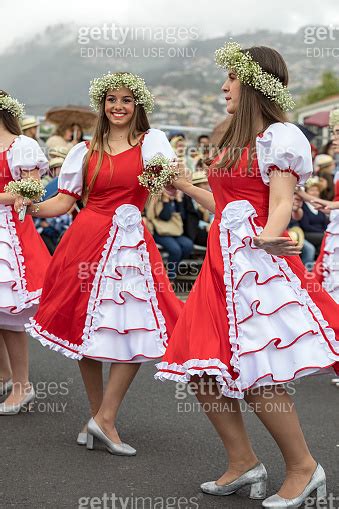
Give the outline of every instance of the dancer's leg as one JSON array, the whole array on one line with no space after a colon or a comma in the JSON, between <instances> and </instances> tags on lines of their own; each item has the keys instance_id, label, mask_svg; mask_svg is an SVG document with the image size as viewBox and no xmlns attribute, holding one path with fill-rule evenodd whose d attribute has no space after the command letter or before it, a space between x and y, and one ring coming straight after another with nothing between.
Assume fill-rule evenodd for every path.
<instances>
[{"instance_id":1,"label":"dancer's leg","mask_svg":"<svg viewBox=\"0 0 339 509\"><path fill-rule=\"evenodd\" d=\"M202 404L206 414L215 428L222 441L228 456L228 467L225 473L218 479L217 484L226 484L231 482L258 463L258 458L253 450L245 428L240 407L238 400L221 396L220 387L215 383L215 379L204 377L201 379L193 376L192 381L196 383L198 388L197 395L198 400Z\"/></svg>"},{"instance_id":2,"label":"dancer's leg","mask_svg":"<svg viewBox=\"0 0 339 509\"><path fill-rule=\"evenodd\" d=\"M309 450L304 437L293 400L282 386L277 386L273 387L266 387L247 393L246 400L249 404L252 404L258 417L268 430L280 448L286 464L286 478L278 494L282 497L287 499L296 497L300 495L310 480L316 467L316 462L313 458Z\"/></svg>"},{"instance_id":3,"label":"dancer's leg","mask_svg":"<svg viewBox=\"0 0 339 509\"><path fill-rule=\"evenodd\" d=\"M126 393L130 386L140 367L140 363L113 363L111 366L108 383L105 390L101 406L96 415L95 420L100 427L111 440L116 443L121 443L115 424L118 411Z\"/></svg>"},{"instance_id":4,"label":"dancer's leg","mask_svg":"<svg viewBox=\"0 0 339 509\"><path fill-rule=\"evenodd\" d=\"M22 401L29 392L31 387L29 381L29 366L28 343L28 338L25 332L21 332L5 330L1 330L2 337L3 336L9 359L12 372L13 387L11 393L6 400L6 405L16 405Z\"/></svg>"}]
</instances>

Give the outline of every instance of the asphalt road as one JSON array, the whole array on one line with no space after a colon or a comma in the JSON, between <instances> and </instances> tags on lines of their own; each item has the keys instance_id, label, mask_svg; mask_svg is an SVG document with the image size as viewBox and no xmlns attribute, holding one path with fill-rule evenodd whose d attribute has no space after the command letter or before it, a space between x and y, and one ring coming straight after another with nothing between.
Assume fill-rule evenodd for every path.
<instances>
[{"instance_id":1,"label":"asphalt road","mask_svg":"<svg viewBox=\"0 0 339 509\"><path fill-rule=\"evenodd\" d=\"M225 469L226 461L221 443L203 413L199 411L193 396L179 399L185 393L172 382L162 383L153 381L154 367L152 363L143 366L132 386L121 409L118 426L122 439L136 447L139 454L131 458L112 456L102 448L90 452L76 444L76 436L88 416L87 402L76 363L39 345L31 340L31 379L37 389L38 397L30 412L11 417L0 417L1 456L0 481L0 508L53 508L152 509L202 509L223 508L248 509L261 507L260 501L251 501L244 496L216 497L200 494L199 483L217 478ZM309 378L297 384L295 398L306 436L315 456L328 472L328 492L337 498L328 504L329 509L339 509L339 390L331 385L328 376ZM272 440L253 414L247 413L246 418L255 449L269 472L269 493L277 491L283 477L283 463L280 454Z\"/></svg>"}]
</instances>

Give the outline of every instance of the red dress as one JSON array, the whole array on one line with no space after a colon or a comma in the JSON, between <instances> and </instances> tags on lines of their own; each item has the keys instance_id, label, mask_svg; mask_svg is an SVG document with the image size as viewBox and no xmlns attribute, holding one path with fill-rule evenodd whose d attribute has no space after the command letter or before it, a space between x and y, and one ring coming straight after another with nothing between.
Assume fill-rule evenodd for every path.
<instances>
[{"instance_id":1,"label":"red dress","mask_svg":"<svg viewBox=\"0 0 339 509\"><path fill-rule=\"evenodd\" d=\"M157 379L188 382L193 375L201 376L205 373L215 376L225 396L243 399L245 390L262 385L276 384L290 381L302 376L328 370L335 364L339 368L339 319L338 306L328 294L321 288L313 275L306 274L299 256L285 257L272 256L254 246L252 237L260 234L268 219L269 193L269 171L273 166L294 173L302 183L312 171L311 155L308 143L297 127L287 124L273 124L257 141L258 160L254 162L251 173L247 171L247 152L243 153L239 166L227 171L210 166L209 181L216 203L215 218L209 233L206 257L199 275L173 333L163 360L158 366ZM280 145L280 156L276 147Z\"/></svg>"},{"instance_id":2,"label":"red dress","mask_svg":"<svg viewBox=\"0 0 339 509\"><path fill-rule=\"evenodd\" d=\"M114 156L105 154L98 176L87 203L63 237L55 252L47 274L38 311L27 327L28 332L43 344L74 359L91 358L101 361L120 362L141 362L161 357L183 304L174 294L159 253L152 236L144 226L141 216L149 192L140 186L137 177L143 171L142 150L139 145ZM84 142L72 149L64 162L59 179L59 192L81 198L82 162L88 149ZM143 143L157 152L171 149L163 132L152 129L146 136ZM98 155L95 151L89 163L88 183L90 181L96 165ZM159 136L165 147L158 146Z\"/></svg>"},{"instance_id":3,"label":"red dress","mask_svg":"<svg viewBox=\"0 0 339 509\"><path fill-rule=\"evenodd\" d=\"M18 331L25 331L24 325L28 320L36 312L40 297L44 278L51 257L45 245L37 231L30 216L26 216L23 222L19 222L18 215L14 210L13 206L0 204L0 329ZM17 137L9 148L5 151L0 153L0 193L4 192L5 185L14 180L20 180L22 170L31 170L38 168L41 176L48 170L48 163L37 142L22 135Z\"/></svg>"},{"instance_id":4,"label":"red dress","mask_svg":"<svg viewBox=\"0 0 339 509\"><path fill-rule=\"evenodd\" d=\"M333 210L330 214L330 223L329 223L322 242L320 253L315 263L313 271L318 280L335 301L339 304L339 210ZM334 201L339 201L339 175L337 174L334 180L335 188L335 192Z\"/></svg>"}]
</instances>

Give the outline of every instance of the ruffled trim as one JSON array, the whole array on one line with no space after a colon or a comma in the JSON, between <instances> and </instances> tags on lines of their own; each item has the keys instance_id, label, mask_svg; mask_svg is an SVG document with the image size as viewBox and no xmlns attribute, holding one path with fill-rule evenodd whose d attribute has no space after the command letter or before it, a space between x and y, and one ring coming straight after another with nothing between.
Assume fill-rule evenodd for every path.
<instances>
[{"instance_id":1,"label":"ruffled trim","mask_svg":"<svg viewBox=\"0 0 339 509\"><path fill-rule=\"evenodd\" d=\"M252 384L239 390L239 385L232 379L227 366L218 359L200 360L202 359L191 359L182 364L162 362L155 365L159 371L155 374L154 378L163 382L168 380L180 383L188 383L192 377L197 375L201 377L206 374L210 376L215 376L216 380L220 387L222 396L239 399L244 399L244 392L263 385L274 385L287 383L307 374L314 374L320 369L324 371L331 368L333 365L323 366L306 366L294 372L292 378L276 380L273 373L267 373L255 379Z\"/></svg>"},{"instance_id":2,"label":"ruffled trim","mask_svg":"<svg viewBox=\"0 0 339 509\"><path fill-rule=\"evenodd\" d=\"M42 326L36 322L35 318L30 318L30 322L25 325L26 332L32 337L40 342L43 346L47 346L52 350L61 353L65 356L75 360L79 360L83 357L77 351L77 345L73 345L68 341L59 338L45 330L42 330Z\"/></svg>"},{"instance_id":3,"label":"ruffled trim","mask_svg":"<svg viewBox=\"0 0 339 509\"><path fill-rule=\"evenodd\" d=\"M339 303L339 210L331 211L330 220L331 220L327 228L327 231L325 235L324 253L322 265L323 267L323 282L322 284L324 288L332 297L335 301Z\"/></svg>"},{"instance_id":4,"label":"ruffled trim","mask_svg":"<svg viewBox=\"0 0 339 509\"><path fill-rule=\"evenodd\" d=\"M78 194L74 192L69 191L65 189L58 188L58 193L65 194L73 197L79 200L81 199L81 195Z\"/></svg>"},{"instance_id":5,"label":"ruffled trim","mask_svg":"<svg viewBox=\"0 0 339 509\"><path fill-rule=\"evenodd\" d=\"M159 357L165 352L167 341L167 336L165 320L157 301L148 253L145 242L141 215L139 209L133 205L126 204L119 207L116 211L95 277L88 305L84 333L82 337L83 342L78 352L85 356L91 344L94 333L101 328L110 328L123 335L134 330L144 330L148 332L156 332L156 338L159 348ZM118 294L122 301L118 304L127 304L123 293L146 303L145 313L141 313L145 325L137 328L124 324L124 329L101 324L100 319L103 314L101 310L106 288L105 280L112 279L111 273L119 274L122 287ZM122 269L137 268L139 281L135 278L133 285L133 290L126 291L123 285L127 275L121 270L117 272L116 268ZM118 252L126 248L129 261L124 265L118 259ZM152 314L154 318L155 326L151 327L146 326L147 313ZM130 262L131 255L136 260L136 264ZM109 273L104 272L109 265ZM115 314L111 313L112 321ZM132 255L131 250L136 250Z\"/></svg>"},{"instance_id":6,"label":"ruffled trim","mask_svg":"<svg viewBox=\"0 0 339 509\"><path fill-rule=\"evenodd\" d=\"M0 228L1 232L0 239L0 244L6 245L6 257L0 259L0 263L6 263L6 270L2 271L7 274L9 268L10 273L7 277L7 282L12 284L11 291L11 298L15 300L8 305L0 304L2 309L8 308L10 314L18 314L23 310L31 307L39 302L42 290L42 288L32 292L27 292L27 282L25 277L26 269L19 239L16 231L16 227L13 218L11 206L0 205ZM6 282L1 282L0 284L4 284Z\"/></svg>"}]
</instances>

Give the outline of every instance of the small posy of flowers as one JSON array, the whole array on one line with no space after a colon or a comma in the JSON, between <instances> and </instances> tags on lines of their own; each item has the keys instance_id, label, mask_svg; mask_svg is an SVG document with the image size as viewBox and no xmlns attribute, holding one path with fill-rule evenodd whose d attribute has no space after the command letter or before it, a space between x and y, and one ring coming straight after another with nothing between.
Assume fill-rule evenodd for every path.
<instances>
[{"instance_id":1,"label":"small posy of flowers","mask_svg":"<svg viewBox=\"0 0 339 509\"><path fill-rule=\"evenodd\" d=\"M329 125L331 129L333 129L335 125L339 125L339 108L335 109L330 112L329 121Z\"/></svg>"},{"instance_id":2,"label":"small posy of flowers","mask_svg":"<svg viewBox=\"0 0 339 509\"><path fill-rule=\"evenodd\" d=\"M108 73L91 81L89 92L91 106L95 111L99 111L100 105L108 90L117 90L124 87L128 88L133 94L135 99L135 103L143 105L144 108L147 113L152 113L154 106L154 97L148 89L144 80L140 76L128 72L124 73Z\"/></svg>"},{"instance_id":3,"label":"small posy of flowers","mask_svg":"<svg viewBox=\"0 0 339 509\"><path fill-rule=\"evenodd\" d=\"M152 196L159 195L163 190L163 188L171 184L179 175L177 164L164 156L165 155L159 153L152 157L147 163L142 174L138 176L139 183L144 187L147 188Z\"/></svg>"},{"instance_id":4,"label":"small posy of flowers","mask_svg":"<svg viewBox=\"0 0 339 509\"><path fill-rule=\"evenodd\" d=\"M8 183L5 187L4 191L13 195L17 195L35 202L38 202L44 196L46 192L43 185L41 181L30 177L26 179L17 181L12 181Z\"/></svg>"},{"instance_id":5,"label":"small posy of flowers","mask_svg":"<svg viewBox=\"0 0 339 509\"><path fill-rule=\"evenodd\" d=\"M295 103L291 95L286 86L282 84L280 80L271 74L264 71L258 63L254 61L249 52L243 52L238 42L229 42L215 52L215 60L218 67L225 69L232 70L240 81L245 84L251 86L260 92L272 101L277 103L283 111L291 110L295 107Z\"/></svg>"},{"instance_id":6,"label":"small posy of flowers","mask_svg":"<svg viewBox=\"0 0 339 509\"><path fill-rule=\"evenodd\" d=\"M10 114L19 119L21 119L24 115L25 114L24 105L22 104L16 99L8 95L1 95L0 93L0 110L5 110L9 112Z\"/></svg>"}]
</instances>

